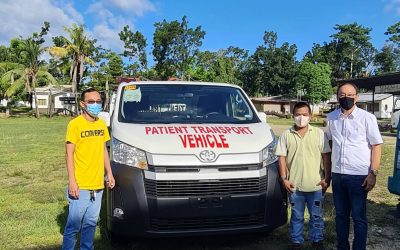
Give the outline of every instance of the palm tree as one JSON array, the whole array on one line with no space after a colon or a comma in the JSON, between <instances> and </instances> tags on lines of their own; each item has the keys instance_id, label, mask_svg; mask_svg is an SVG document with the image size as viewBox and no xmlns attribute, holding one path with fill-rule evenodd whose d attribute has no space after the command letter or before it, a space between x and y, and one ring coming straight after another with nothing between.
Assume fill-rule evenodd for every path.
<instances>
[{"instance_id":1,"label":"palm tree","mask_svg":"<svg viewBox=\"0 0 400 250\"><path fill-rule=\"evenodd\" d=\"M10 97L19 93L23 90L27 92L31 92L31 87L29 81L29 76L28 78L29 73L28 69L23 65L19 63L5 62L0 62L0 71L1 75L0 80L0 96ZM38 71L37 78L43 78L51 84L56 85L58 84L57 80L53 76L53 75L48 72L48 68L45 66L41 66Z\"/></svg>"},{"instance_id":2,"label":"palm tree","mask_svg":"<svg viewBox=\"0 0 400 250\"><path fill-rule=\"evenodd\" d=\"M3 62L0 65L0 70L2 73L0 80L0 96L4 98L5 97L7 98L21 93L24 89L28 92L30 91L30 87L27 82L25 75L25 67L21 64L17 63Z\"/></svg>"},{"instance_id":3,"label":"palm tree","mask_svg":"<svg viewBox=\"0 0 400 250\"><path fill-rule=\"evenodd\" d=\"M0 98L9 97L19 92L24 88L25 83L23 78L21 77L23 69L23 65L19 64L20 63L6 62L1 62L0 65Z\"/></svg>"},{"instance_id":4,"label":"palm tree","mask_svg":"<svg viewBox=\"0 0 400 250\"><path fill-rule=\"evenodd\" d=\"M22 55L22 63L18 63L4 62L0 63L0 71L5 72L0 79L0 89L5 97L10 97L24 90L25 89L28 93L33 92L35 97L35 113L36 117L39 117L36 92L36 82L38 78L45 78L52 84L57 84L56 79L49 73L47 68L44 65L44 61L40 60L40 55L44 52L44 48L38 43L31 38L22 41L23 46Z\"/></svg>"},{"instance_id":5,"label":"palm tree","mask_svg":"<svg viewBox=\"0 0 400 250\"><path fill-rule=\"evenodd\" d=\"M40 57L45 50L41 45L41 44L36 42L33 38L29 38L23 41L23 51L24 55L25 75L27 81L33 92L35 99L35 113L37 118L39 117L38 106L36 91L36 82L38 74L40 67L44 64L44 60L40 60Z\"/></svg>"},{"instance_id":6,"label":"palm tree","mask_svg":"<svg viewBox=\"0 0 400 250\"><path fill-rule=\"evenodd\" d=\"M58 46L50 47L49 51L52 56L59 58L70 58L71 62L70 69L70 75L72 82L72 90L75 95L77 106L77 92L82 80L84 72L84 65L87 64L95 65L94 61L90 57L95 47L94 46L96 40L91 40L85 32L83 25L73 24L71 28L65 27L65 31L69 34L70 40L62 36L63 42L62 40L63 46Z\"/></svg>"}]
</instances>

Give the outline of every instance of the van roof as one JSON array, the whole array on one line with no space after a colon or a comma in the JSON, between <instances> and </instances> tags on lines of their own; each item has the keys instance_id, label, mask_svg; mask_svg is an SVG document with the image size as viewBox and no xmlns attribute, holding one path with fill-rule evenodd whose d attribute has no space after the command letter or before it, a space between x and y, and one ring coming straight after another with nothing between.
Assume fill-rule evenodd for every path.
<instances>
[{"instance_id":1,"label":"van roof","mask_svg":"<svg viewBox=\"0 0 400 250\"><path fill-rule=\"evenodd\" d=\"M240 86L232 84L226 83L205 82L190 81L134 81L130 82L123 82L119 85L122 86L124 86L132 84L142 84L146 85L161 84L188 85L199 85L218 86L226 86L231 87L240 88Z\"/></svg>"}]
</instances>

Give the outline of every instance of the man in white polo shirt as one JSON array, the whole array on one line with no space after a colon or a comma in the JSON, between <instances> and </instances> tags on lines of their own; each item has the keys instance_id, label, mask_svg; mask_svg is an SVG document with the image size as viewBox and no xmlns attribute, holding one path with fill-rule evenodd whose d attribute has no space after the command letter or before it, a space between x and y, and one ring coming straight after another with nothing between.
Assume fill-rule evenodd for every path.
<instances>
[{"instance_id":1,"label":"man in white polo shirt","mask_svg":"<svg viewBox=\"0 0 400 250\"><path fill-rule=\"evenodd\" d=\"M372 114L357 107L355 104L358 100L357 90L356 86L350 83L346 83L339 86L337 92L337 97L341 108L330 113L327 118L328 126L326 131L328 139L332 141L332 185L334 202L336 213L336 217L337 249L350 249L349 238L349 218L351 213L354 225L354 232L353 249L358 250L366 249L367 234L368 224L366 214L366 201L368 192L374 188L375 184L381 157L381 150L382 138L378 128L376 117Z\"/></svg>"}]
</instances>

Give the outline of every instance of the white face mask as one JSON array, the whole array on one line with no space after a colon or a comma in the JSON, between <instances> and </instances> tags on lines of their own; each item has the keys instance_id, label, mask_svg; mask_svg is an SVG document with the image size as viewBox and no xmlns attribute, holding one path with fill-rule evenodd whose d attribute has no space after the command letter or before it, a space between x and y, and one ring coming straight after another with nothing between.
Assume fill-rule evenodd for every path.
<instances>
[{"instance_id":1,"label":"white face mask","mask_svg":"<svg viewBox=\"0 0 400 250\"><path fill-rule=\"evenodd\" d=\"M298 127L304 127L308 125L310 121L310 117L308 116L299 115L294 117L295 123Z\"/></svg>"}]
</instances>

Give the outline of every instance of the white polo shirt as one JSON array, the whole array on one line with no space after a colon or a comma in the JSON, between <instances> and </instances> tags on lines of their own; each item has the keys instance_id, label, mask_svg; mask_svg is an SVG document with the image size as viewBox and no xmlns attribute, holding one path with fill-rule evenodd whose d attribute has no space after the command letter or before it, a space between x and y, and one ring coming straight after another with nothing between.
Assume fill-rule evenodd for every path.
<instances>
[{"instance_id":1,"label":"white polo shirt","mask_svg":"<svg viewBox=\"0 0 400 250\"><path fill-rule=\"evenodd\" d=\"M383 144L383 141L378 126L376 117L370 113L357 107L356 107L348 117L344 116L340 108L328 114L327 119L328 124L327 125L326 132L328 140L332 140L332 172L336 173L354 175L368 175L371 163L371 145Z\"/></svg>"}]
</instances>

